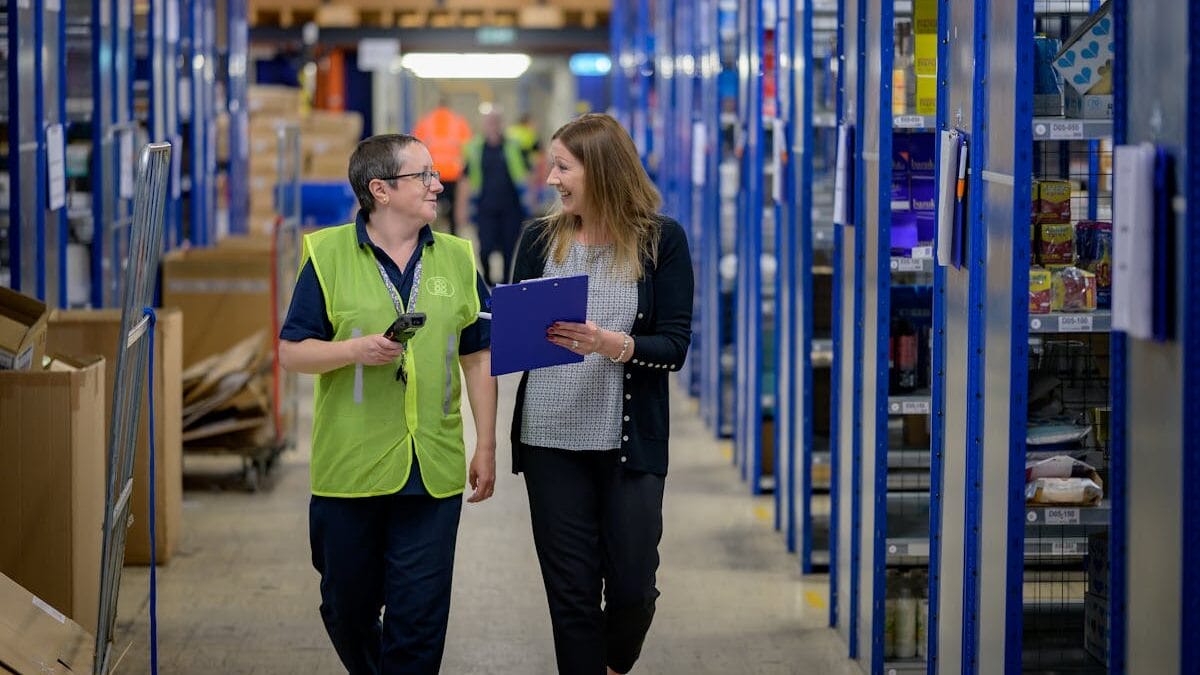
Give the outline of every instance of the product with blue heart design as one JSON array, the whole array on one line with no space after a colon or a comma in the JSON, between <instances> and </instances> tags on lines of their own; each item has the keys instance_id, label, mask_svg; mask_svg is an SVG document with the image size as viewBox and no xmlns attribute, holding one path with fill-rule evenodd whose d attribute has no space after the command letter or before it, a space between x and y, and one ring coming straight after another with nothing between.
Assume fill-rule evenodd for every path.
<instances>
[{"instance_id":1,"label":"product with blue heart design","mask_svg":"<svg viewBox=\"0 0 1200 675\"><path fill-rule=\"evenodd\" d=\"M1108 95L1112 94L1111 71L1114 48L1112 36L1111 0L1108 0L1066 40L1063 47L1054 58L1054 68L1078 95Z\"/></svg>"}]
</instances>

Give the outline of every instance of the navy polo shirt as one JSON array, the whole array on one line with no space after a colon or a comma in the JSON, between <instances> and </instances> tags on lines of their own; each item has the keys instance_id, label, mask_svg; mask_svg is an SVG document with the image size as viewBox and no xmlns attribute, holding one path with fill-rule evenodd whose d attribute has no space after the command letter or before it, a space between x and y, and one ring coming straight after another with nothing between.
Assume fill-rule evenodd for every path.
<instances>
[{"instance_id":1,"label":"navy polo shirt","mask_svg":"<svg viewBox=\"0 0 1200 675\"><path fill-rule=\"evenodd\" d=\"M308 260L299 274L286 318L279 334L281 340L296 342L311 338L328 341L333 340L334 330L328 316L323 293L312 263ZM369 246L386 271L405 304L409 302L417 263L425 247L435 245L436 240L429 225L425 225L419 232L418 244L403 271L383 250L371 241L367 232L365 214L359 210L355 225L359 247ZM471 354L490 347L490 321L477 320L460 332L459 355ZM420 471L414 454L413 469L407 482L398 494L427 495L420 478ZM477 290L482 308L490 302L489 289L477 271Z\"/></svg>"}]
</instances>

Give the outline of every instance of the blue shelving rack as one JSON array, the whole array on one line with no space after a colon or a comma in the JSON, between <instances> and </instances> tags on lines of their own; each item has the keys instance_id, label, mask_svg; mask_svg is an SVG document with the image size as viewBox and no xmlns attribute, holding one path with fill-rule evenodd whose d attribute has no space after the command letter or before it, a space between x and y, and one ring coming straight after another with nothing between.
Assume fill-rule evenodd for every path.
<instances>
[{"instance_id":1,"label":"blue shelving rack","mask_svg":"<svg viewBox=\"0 0 1200 675\"><path fill-rule=\"evenodd\" d=\"M216 171L215 130L215 14L213 0L197 0L182 6L184 23L181 27L180 51L182 56L180 118L184 148L180 187L184 201L185 239L195 246L207 246L216 242L217 236L215 217L215 191L214 180Z\"/></svg>"},{"instance_id":2,"label":"blue shelving rack","mask_svg":"<svg viewBox=\"0 0 1200 675\"><path fill-rule=\"evenodd\" d=\"M220 80L224 81L226 91L224 110L228 116L228 160L226 166L229 219L230 233L243 234L248 233L249 195L249 150L247 146L249 117L247 71L249 59L248 50L247 0L226 0L225 25L226 40Z\"/></svg>"}]
</instances>

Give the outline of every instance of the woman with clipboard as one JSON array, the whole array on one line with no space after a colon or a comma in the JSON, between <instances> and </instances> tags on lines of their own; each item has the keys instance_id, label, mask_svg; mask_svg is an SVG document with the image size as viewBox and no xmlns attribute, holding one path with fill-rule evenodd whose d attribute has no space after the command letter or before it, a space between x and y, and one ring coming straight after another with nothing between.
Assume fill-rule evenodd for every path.
<instances>
[{"instance_id":1,"label":"woman with clipboard","mask_svg":"<svg viewBox=\"0 0 1200 675\"><path fill-rule=\"evenodd\" d=\"M588 275L587 322L555 324L547 330L546 340L585 357L584 361L526 372L519 387L512 427L514 471L525 473L535 543L549 602L559 672L571 675L629 673L639 656L655 611L658 546L662 533L662 500L668 461L668 376L683 367L691 337L693 274L686 236L680 224L657 213L661 199L644 170L629 134L610 116L589 113L561 127L551 139L548 184L559 192L561 202L548 217L532 222L523 235L514 261L513 280Z\"/></svg>"}]
</instances>

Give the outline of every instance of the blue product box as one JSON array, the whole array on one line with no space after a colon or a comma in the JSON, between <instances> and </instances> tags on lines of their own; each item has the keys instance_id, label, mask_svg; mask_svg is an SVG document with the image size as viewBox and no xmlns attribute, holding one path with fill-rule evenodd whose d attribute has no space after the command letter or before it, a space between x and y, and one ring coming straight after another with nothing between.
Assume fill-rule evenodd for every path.
<instances>
[{"instance_id":1,"label":"blue product box","mask_svg":"<svg viewBox=\"0 0 1200 675\"><path fill-rule=\"evenodd\" d=\"M914 218L918 240L922 242L933 242L936 226L936 182L932 175L913 175L910 180L910 192L912 200Z\"/></svg>"},{"instance_id":2,"label":"blue product box","mask_svg":"<svg viewBox=\"0 0 1200 675\"><path fill-rule=\"evenodd\" d=\"M907 134L895 134L893 138L892 159L891 194L891 208L893 213L911 210L909 181L910 173L910 152Z\"/></svg>"},{"instance_id":3,"label":"blue product box","mask_svg":"<svg viewBox=\"0 0 1200 675\"><path fill-rule=\"evenodd\" d=\"M918 246L920 240L918 230L917 213L911 210L893 210L891 217L890 240L891 254L899 256L910 256L913 248Z\"/></svg>"},{"instance_id":4,"label":"blue product box","mask_svg":"<svg viewBox=\"0 0 1200 675\"><path fill-rule=\"evenodd\" d=\"M935 172L935 161L936 139L934 134L930 132L908 134L907 138L910 161L910 175L914 177L923 176L933 179Z\"/></svg>"}]
</instances>

